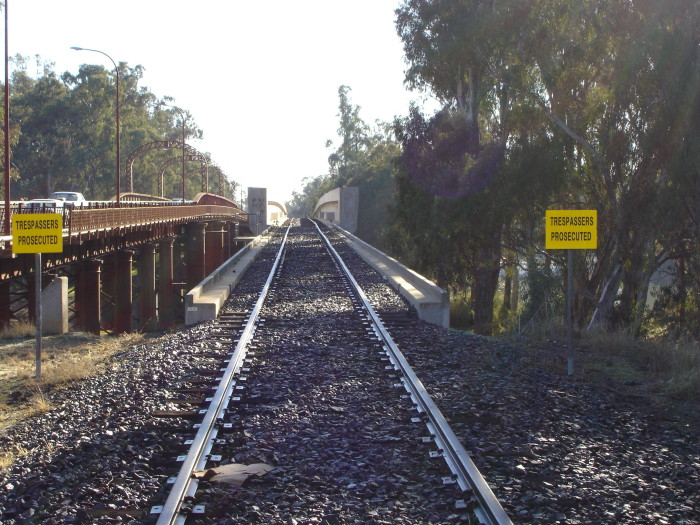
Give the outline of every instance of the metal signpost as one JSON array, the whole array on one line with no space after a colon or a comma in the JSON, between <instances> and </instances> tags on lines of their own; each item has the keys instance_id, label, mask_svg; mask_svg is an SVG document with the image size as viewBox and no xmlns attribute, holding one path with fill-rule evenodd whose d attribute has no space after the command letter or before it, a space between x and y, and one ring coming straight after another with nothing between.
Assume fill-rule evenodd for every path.
<instances>
[{"instance_id":1,"label":"metal signpost","mask_svg":"<svg viewBox=\"0 0 700 525\"><path fill-rule=\"evenodd\" d=\"M566 308L567 330L567 346L568 376L573 375L573 277L574 250L581 249L597 249L597 210L546 210L545 248L549 250L554 249L567 249L567 299Z\"/></svg>"},{"instance_id":2,"label":"metal signpost","mask_svg":"<svg viewBox=\"0 0 700 525\"><path fill-rule=\"evenodd\" d=\"M52 213L43 213L39 214L13 214L12 219L12 250L14 254L35 253L35 283L36 313L35 317L36 329L36 378L41 379L42 329L42 322L41 279L42 270L41 253L57 253L63 251L63 241L62 234L63 218L62 214Z\"/></svg>"}]
</instances>

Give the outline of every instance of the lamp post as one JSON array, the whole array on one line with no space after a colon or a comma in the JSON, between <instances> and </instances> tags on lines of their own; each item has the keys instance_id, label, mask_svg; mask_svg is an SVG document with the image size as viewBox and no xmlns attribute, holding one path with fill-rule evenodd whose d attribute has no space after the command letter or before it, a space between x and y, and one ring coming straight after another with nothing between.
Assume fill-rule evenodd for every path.
<instances>
[{"instance_id":1,"label":"lamp post","mask_svg":"<svg viewBox=\"0 0 700 525\"><path fill-rule=\"evenodd\" d=\"M11 226L10 177L10 151L9 128L9 80L8 65L9 61L8 54L8 13L7 8L8 2L6 0L4 5L5 17L5 75L4 98L4 162L5 166L4 187L4 204L5 208L4 231L4 235L10 235Z\"/></svg>"},{"instance_id":2,"label":"lamp post","mask_svg":"<svg viewBox=\"0 0 700 525\"><path fill-rule=\"evenodd\" d=\"M114 67L116 78L116 204L117 207L121 207L120 200L120 108L119 85L119 70L117 65L113 59L106 53L100 50L84 48L76 46L72 46L71 49L78 51L87 51L99 53L107 57L112 63Z\"/></svg>"},{"instance_id":3,"label":"lamp post","mask_svg":"<svg viewBox=\"0 0 700 525\"><path fill-rule=\"evenodd\" d=\"M175 106L170 105L160 101L159 105L169 107L179 112L181 117L182 125L182 152L181 175L182 173L181 192L182 202L184 206L185 200L185 152L186 148L185 143L186 121L185 115L181 109Z\"/></svg>"}]
</instances>

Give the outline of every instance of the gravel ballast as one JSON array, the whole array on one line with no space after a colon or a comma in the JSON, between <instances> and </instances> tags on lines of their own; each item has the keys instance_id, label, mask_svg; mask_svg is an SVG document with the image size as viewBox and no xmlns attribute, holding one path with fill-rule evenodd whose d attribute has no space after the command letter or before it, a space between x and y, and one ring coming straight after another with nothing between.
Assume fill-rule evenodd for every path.
<instances>
[{"instance_id":1,"label":"gravel ballast","mask_svg":"<svg viewBox=\"0 0 700 525\"><path fill-rule=\"evenodd\" d=\"M700 519L700 445L692 428L673 425L635 399L627 399L611 390L599 390L538 365L524 352L505 343L415 322L392 328L393 337L515 523L698 523ZM254 384L261 374L281 375L280 368L293 369L300 378L278 388L275 397L255 386L246 394L267 400L258 412L247 406L246 440L236 440L235 462L266 462L277 468L235 491L211 486L208 497L220 502L212 522L229 523L236 517L251 523L463 523L467 516L440 502L455 496L432 479L411 479L418 466L396 458L393 453L399 438L415 439L422 431L406 423L410 410L397 406L396 413L383 413L379 405L366 404L360 407L367 417L362 426L349 409L353 402L336 383L328 382L333 366L303 371L304 360L338 354L358 363L354 374L343 372L336 379L372 391L388 388L385 397L396 396L387 377L366 383L373 361L363 361L355 342L318 337L301 322L308 304L278 290L270 310L267 336L278 350L262 355L246 379ZM107 373L51 393L54 410L11 427L0 439L0 447L22 452L12 466L0 475L0 522L9 524L149 522L149 518L110 514L108 510L148 509L162 493L168 466L163 459L179 453L167 437L173 434L172 422L153 418L149 413L162 409L175 381L186 373L185 354L206 366L208 347L204 342L215 326L207 323L156 338L116 356ZM410 312L401 298L337 239L333 240L378 312ZM250 308L275 245L273 241L234 293L227 308L240 311ZM325 322L344 327L335 314L344 312L343 298L327 301ZM384 442L359 439L369 429L382 427ZM348 450L363 450L367 460L361 466ZM309 495L303 487L314 484L323 497ZM417 451L415 463L422 463L423 451ZM103 516L87 511L103 507ZM303 395L293 391L304 384Z\"/></svg>"}]
</instances>

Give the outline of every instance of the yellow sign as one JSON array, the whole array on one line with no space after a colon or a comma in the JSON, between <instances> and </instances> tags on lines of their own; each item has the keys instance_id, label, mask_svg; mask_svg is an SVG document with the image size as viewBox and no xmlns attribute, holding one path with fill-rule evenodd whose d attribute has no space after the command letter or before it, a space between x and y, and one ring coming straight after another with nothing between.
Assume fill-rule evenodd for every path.
<instances>
[{"instance_id":1,"label":"yellow sign","mask_svg":"<svg viewBox=\"0 0 700 525\"><path fill-rule=\"evenodd\" d=\"M546 249L597 249L597 210L546 210L546 240L545 245Z\"/></svg>"},{"instance_id":2,"label":"yellow sign","mask_svg":"<svg viewBox=\"0 0 700 525\"><path fill-rule=\"evenodd\" d=\"M12 214L12 253L48 253L63 252L62 228L63 218L61 214L52 213L32 214Z\"/></svg>"}]
</instances>

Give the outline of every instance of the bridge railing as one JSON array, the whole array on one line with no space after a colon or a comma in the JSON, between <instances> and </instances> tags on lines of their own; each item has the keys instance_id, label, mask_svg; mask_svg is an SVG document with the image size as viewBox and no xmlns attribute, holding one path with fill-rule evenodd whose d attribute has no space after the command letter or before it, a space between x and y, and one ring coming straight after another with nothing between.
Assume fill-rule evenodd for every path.
<instances>
[{"instance_id":1,"label":"bridge railing","mask_svg":"<svg viewBox=\"0 0 700 525\"><path fill-rule=\"evenodd\" d=\"M241 213L239 209L223 206L199 205L165 206L126 208L94 209L85 210L81 209L75 209L70 213L68 229L70 234L104 229L182 220L190 220L205 219L215 217L234 217Z\"/></svg>"},{"instance_id":2,"label":"bridge railing","mask_svg":"<svg viewBox=\"0 0 700 525\"><path fill-rule=\"evenodd\" d=\"M83 232L162 222L207 219L214 217L234 217L242 213L240 209L229 206L205 205L192 205L188 203L147 201L141 202L124 202L118 209L115 202L109 201L103 202L91 202L79 207L65 206L45 206L31 207L24 203L12 203L10 214L20 213L60 213L63 217L63 227L69 235ZM3 205L0 209L0 236L10 236L11 232L5 232L5 209ZM243 222L247 221L247 216L241 216Z\"/></svg>"}]
</instances>

